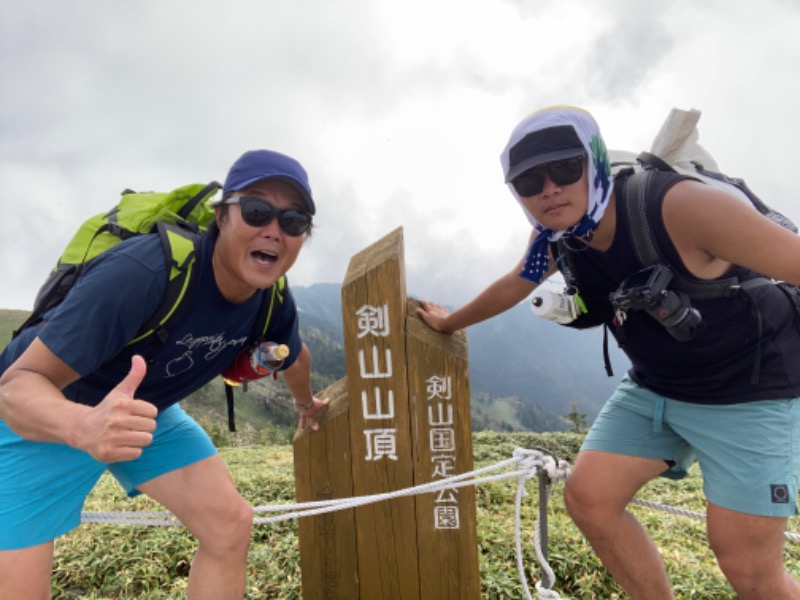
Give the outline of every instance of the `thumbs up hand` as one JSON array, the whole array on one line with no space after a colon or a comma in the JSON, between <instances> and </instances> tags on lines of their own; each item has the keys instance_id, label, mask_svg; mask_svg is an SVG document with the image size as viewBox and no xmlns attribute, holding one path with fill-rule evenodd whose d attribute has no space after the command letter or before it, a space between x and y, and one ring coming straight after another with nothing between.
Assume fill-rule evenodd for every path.
<instances>
[{"instance_id":1,"label":"thumbs up hand","mask_svg":"<svg viewBox=\"0 0 800 600\"><path fill-rule=\"evenodd\" d=\"M87 412L88 418L83 421L74 445L87 452L98 461L108 463L127 461L140 457L143 448L152 442L152 433L156 427L155 419L158 413L156 407L148 402L136 399L135 394L146 373L146 364L143 358L137 355L132 358L131 369L126 377L112 390L105 397L102 402Z\"/></svg>"}]
</instances>

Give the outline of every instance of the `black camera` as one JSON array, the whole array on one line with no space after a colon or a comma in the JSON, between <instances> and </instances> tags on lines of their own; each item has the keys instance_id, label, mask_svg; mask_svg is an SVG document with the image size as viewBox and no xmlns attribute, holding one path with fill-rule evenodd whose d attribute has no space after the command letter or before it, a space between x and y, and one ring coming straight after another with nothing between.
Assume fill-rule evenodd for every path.
<instances>
[{"instance_id":1,"label":"black camera","mask_svg":"<svg viewBox=\"0 0 800 600\"><path fill-rule=\"evenodd\" d=\"M643 310L660 322L677 341L687 341L693 338L697 327L702 321L700 313L691 306L689 298L684 294L680 294L666 288L674 276L671 269L664 265L654 265L636 273L625 279L616 291L609 295L610 302L614 308L618 322L623 322L629 310Z\"/></svg>"}]
</instances>

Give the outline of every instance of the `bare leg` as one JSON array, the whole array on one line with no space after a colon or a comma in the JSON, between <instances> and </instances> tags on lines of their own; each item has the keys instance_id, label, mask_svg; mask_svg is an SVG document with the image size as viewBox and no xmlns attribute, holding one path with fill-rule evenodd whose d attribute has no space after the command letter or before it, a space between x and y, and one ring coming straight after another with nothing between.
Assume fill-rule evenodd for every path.
<instances>
[{"instance_id":1,"label":"bare leg","mask_svg":"<svg viewBox=\"0 0 800 600\"><path fill-rule=\"evenodd\" d=\"M239 600L245 596L248 551L251 535L253 511L251 507L236 490L226 466L220 457L216 455L199 462L161 476L137 488L162 504L180 519L198 539L199 547L192 564L189 578L188 597L192 600Z\"/></svg>"},{"instance_id":2,"label":"bare leg","mask_svg":"<svg viewBox=\"0 0 800 600\"><path fill-rule=\"evenodd\" d=\"M785 570L783 561L784 535L787 522L786 518L760 516L737 512L708 503L708 533L709 541L722 570L741 600L789 600L800 599L800 583Z\"/></svg>"},{"instance_id":3,"label":"bare leg","mask_svg":"<svg viewBox=\"0 0 800 600\"><path fill-rule=\"evenodd\" d=\"M634 600L661 600L674 598L661 556L649 535L625 508L640 488L667 468L663 461L618 455L597 451L586 451L580 453L566 485L564 496L567 510L613 577Z\"/></svg>"},{"instance_id":4,"label":"bare leg","mask_svg":"<svg viewBox=\"0 0 800 600\"><path fill-rule=\"evenodd\" d=\"M48 600L51 596L51 582L53 558L53 541L20 550L0 551L0 598L17 598L29 600Z\"/></svg>"}]
</instances>

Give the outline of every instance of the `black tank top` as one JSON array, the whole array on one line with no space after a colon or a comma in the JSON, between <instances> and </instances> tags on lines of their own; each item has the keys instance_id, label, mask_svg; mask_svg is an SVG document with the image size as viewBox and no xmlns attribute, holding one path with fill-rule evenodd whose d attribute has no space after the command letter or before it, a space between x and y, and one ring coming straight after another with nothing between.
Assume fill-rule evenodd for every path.
<instances>
[{"instance_id":1,"label":"black tank top","mask_svg":"<svg viewBox=\"0 0 800 600\"><path fill-rule=\"evenodd\" d=\"M579 250L567 250L577 285L591 315L607 325L632 363L629 375L639 384L655 392L674 399L701 404L730 404L762 400L800 397L800 320L790 298L777 285L764 285L727 297L707 299L692 299L692 306L700 311L702 321L692 341L681 342L673 338L659 322L642 310L629 311L622 325L615 324L613 310L608 297L624 279L642 268L635 256L624 209L624 186L619 178L615 182L617 228L612 245L604 253L585 246ZM659 208L652 225L660 251L676 273L690 277L667 233L660 211L666 191L686 177L671 173L658 173L653 199ZM744 282L759 275L737 267L729 276L734 275Z\"/></svg>"}]
</instances>

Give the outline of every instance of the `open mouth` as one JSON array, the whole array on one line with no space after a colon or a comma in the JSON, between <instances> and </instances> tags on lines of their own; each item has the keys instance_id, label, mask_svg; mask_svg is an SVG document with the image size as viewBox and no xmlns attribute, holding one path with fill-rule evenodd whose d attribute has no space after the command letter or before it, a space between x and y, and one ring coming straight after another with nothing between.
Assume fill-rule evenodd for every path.
<instances>
[{"instance_id":1,"label":"open mouth","mask_svg":"<svg viewBox=\"0 0 800 600\"><path fill-rule=\"evenodd\" d=\"M254 260L260 264L267 265L271 265L278 261L278 255L272 252L256 250L251 253L251 255L254 259Z\"/></svg>"}]
</instances>

